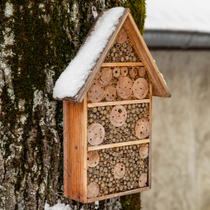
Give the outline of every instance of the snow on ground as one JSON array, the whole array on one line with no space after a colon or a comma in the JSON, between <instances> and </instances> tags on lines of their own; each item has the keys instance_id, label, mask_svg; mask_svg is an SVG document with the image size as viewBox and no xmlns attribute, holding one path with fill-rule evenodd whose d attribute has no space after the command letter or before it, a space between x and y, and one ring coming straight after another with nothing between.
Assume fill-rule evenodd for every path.
<instances>
[{"instance_id":1,"label":"snow on ground","mask_svg":"<svg viewBox=\"0 0 210 210\"><path fill-rule=\"evenodd\" d=\"M146 13L145 26L145 30L169 30L188 31L205 32L210 33L210 14L209 10L210 6L210 1L208 0L157 0L146 0Z\"/></svg>"},{"instance_id":2,"label":"snow on ground","mask_svg":"<svg viewBox=\"0 0 210 210\"><path fill-rule=\"evenodd\" d=\"M60 200L57 201L59 202L55 205L51 207L50 208L49 204L46 203L44 207L44 210L72 210L72 207L71 209L69 205L62 204Z\"/></svg>"},{"instance_id":3,"label":"snow on ground","mask_svg":"<svg viewBox=\"0 0 210 210\"><path fill-rule=\"evenodd\" d=\"M91 70L94 66L97 60L104 49L106 45L108 40L114 31L118 22L124 11L124 8L120 7L116 7L104 12L103 16L99 18L95 27L90 36L87 40L85 44L81 47L76 57L73 59L65 70L60 76L58 80L56 81L55 86L53 92L53 97L55 98L74 97L82 86L83 86Z\"/></svg>"}]
</instances>

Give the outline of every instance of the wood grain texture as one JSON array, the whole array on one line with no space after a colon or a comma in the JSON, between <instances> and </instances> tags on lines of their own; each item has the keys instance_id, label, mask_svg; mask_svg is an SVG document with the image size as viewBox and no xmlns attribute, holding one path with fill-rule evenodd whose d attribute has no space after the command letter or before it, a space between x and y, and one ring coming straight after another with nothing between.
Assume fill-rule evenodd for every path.
<instances>
[{"instance_id":1,"label":"wood grain texture","mask_svg":"<svg viewBox=\"0 0 210 210\"><path fill-rule=\"evenodd\" d=\"M167 86L161 76L157 66L156 65L144 41L138 29L134 20L130 13L129 13L128 17L125 22L124 26L131 40L136 51L149 75L150 79L152 80L154 91L154 95L162 97L170 97L171 95Z\"/></svg>"},{"instance_id":2,"label":"wood grain texture","mask_svg":"<svg viewBox=\"0 0 210 210\"><path fill-rule=\"evenodd\" d=\"M87 131L87 101L86 96L82 103L76 103L64 101L63 104L63 119L64 141L64 146L63 144L64 152L64 196L74 200L82 202L86 202L87 196L87 145L86 141Z\"/></svg>"},{"instance_id":3,"label":"wood grain texture","mask_svg":"<svg viewBox=\"0 0 210 210\"><path fill-rule=\"evenodd\" d=\"M108 102L92 103L88 103L88 107L91 108L91 107L106 106L120 105L129 104L133 104L146 103L150 103L150 99L145 99L141 100L128 100L120 101Z\"/></svg>"},{"instance_id":4,"label":"wood grain texture","mask_svg":"<svg viewBox=\"0 0 210 210\"><path fill-rule=\"evenodd\" d=\"M151 184L152 168L152 89L153 91L152 86L151 82L149 86L150 90L150 105L149 107L150 111L149 109L150 117L150 137L149 152L149 168L148 183L150 190L151 188Z\"/></svg>"},{"instance_id":5,"label":"wood grain texture","mask_svg":"<svg viewBox=\"0 0 210 210\"><path fill-rule=\"evenodd\" d=\"M141 62L126 62L124 63L103 63L101 67L108 67L123 66L130 66L128 67L133 66L143 66L143 63Z\"/></svg>"},{"instance_id":6,"label":"wood grain texture","mask_svg":"<svg viewBox=\"0 0 210 210\"><path fill-rule=\"evenodd\" d=\"M146 139L144 140L132 141L120 143L110 144L98 146L94 146L88 147L88 151L91 151L105 149L119 147L124 146L135 145L139 144L150 143L150 139Z\"/></svg>"},{"instance_id":7,"label":"wood grain texture","mask_svg":"<svg viewBox=\"0 0 210 210\"><path fill-rule=\"evenodd\" d=\"M111 194L109 195L98 197L90 199L87 199L88 204L89 203L102 200L108 199L116 197L124 196L125 195L133 194L149 190L149 187L144 187L142 188L141 188L133 190L123 192Z\"/></svg>"}]
</instances>

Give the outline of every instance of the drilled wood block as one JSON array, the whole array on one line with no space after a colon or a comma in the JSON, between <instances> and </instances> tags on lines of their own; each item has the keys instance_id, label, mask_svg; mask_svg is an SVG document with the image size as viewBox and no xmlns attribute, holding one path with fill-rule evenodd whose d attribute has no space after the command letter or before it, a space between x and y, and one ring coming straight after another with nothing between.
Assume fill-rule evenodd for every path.
<instances>
[{"instance_id":1,"label":"drilled wood block","mask_svg":"<svg viewBox=\"0 0 210 210\"><path fill-rule=\"evenodd\" d=\"M88 98L93 102L99 102L103 99L104 95L104 89L100 82L98 81L100 80L94 80L91 87L90 88L88 92Z\"/></svg>"},{"instance_id":2,"label":"drilled wood block","mask_svg":"<svg viewBox=\"0 0 210 210\"><path fill-rule=\"evenodd\" d=\"M102 143L100 144L110 144L123 142L134 141L138 140L144 137L140 136L140 129L136 131L135 127L138 120L140 120L141 125L143 121L139 119L145 118L145 122L149 120L150 117L149 112L149 105L148 103L144 103L142 104L131 104L119 106L104 106L100 107L88 108L87 119L88 117L88 126L94 123L100 123L104 128L105 132L105 136ZM116 121L111 121L112 117L113 115L115 120ZM146 124L146 126L149 132L148 124ZM114 113L114 107L116 108L117 107L116 111ZM125 117L123 113L126 113L126 119ZM146 135L148 136L145 128ZM115 125L119 125L119 127L117 126ZM88 145L91 146L91 144Z\"/></svg>"},{"instance_id":3,"label":"drilled wood block","mask_svg":"<svg viewBox=\"0 0 210 210\"><path fill-rule=\"evenodd\" d=\"M127 39L127 34L125 30L123 29L125 28L122 28L118 35L117 40L116 38L117 43L121 44L125 42Z\"/></svg>"},{"instance_id":4,"label":"drilled wood block","mask_svg":"<svg viewBox=\"0 0 210 210\"><path fill-rule=\"evenodd\" d=\"M93 198L97 196L99 192L99 185L95 182L93 182L89 184L87 188L87 198Z\"/></svg>"},{"instance_id":5,"label":"drilled wood block","mask_svg":"<svg viewBox=\"0 0 210 210\"><path fill-rule=\"evenodd\" d=\"M88 152L87 155L87 165L90 167L96 167L98 165L100 158L99 153L96 151L90 151L92 152Z\"/></svg>"},{"instance_id":6,"label":"drilled wood block","mask_svg":"<svg viewBox=\"0 0 210 210\"><path fill-rule=\"evenodd\" d=\"M148 157L149 153L149 147L148 149L149 145L147 144L143 144L140 146L139 153L140 157L144 159Z\"/></svg>"},{"instance_id":7,"label":"drilled wood block","mask_svg":"<svg viewBox=\"0 0 210 210\"><path fill-rule=\"evenodd\" d=\"M114 101L116 98L116 93L117 95L116 90L113 86L108 86L106 87L105 88L105 93L106 101Z\"/></svg>"},{"instance_id":8,"label":"drilled wood block","mask_svg":"<svg viewBox=\"0 0 210 210\"><path fill-rule=\"evenodd\" d=\"M118 66L114 67L113 65L109 67L102 67L96 76L88 92L88 103L95 102L93 103L101 102L105 102L125 100L138 100L143 98L148 99L150 92L148 88L149 79L148 75L145 71L144 77L140 77L137 73L141 67L139 66Z\"/></svg>"},{"instance_id":9,"label":"drilled wood block","mask_svg":"<svg viewBox=\"0 0 210 210\"><path fill-rule=\"evenodd\" d=\"M98 123L95 123L91 124L88 128L88 137L87 135L88 142L92 145L98 145L103 142L104 136L105 136L105 132L104 127L100 124Z\"/></svg>"},{"instance_id":10,"label":"drilled wood block","mask_svg":"<svg viewBox=\"0 0 210 210\"><path fill-rule=\"evenodd\" d=\"M113 108L110 114L110 120L112 124L116 127L118 127L122 126L125 122L127 117L127 113L125 108L122 106L117 106L113 107Z\"/></svg>"},{"instance_id":11,"label":"drilled wood block","mask_svg":"<svg viewBox=\"0 0 210 210\"><path fill-rule=\"evenodd\" d=\"M147 182L147 175L148 177L147 173L142 173L139 179L139 187L145 187Z\"/></svg>"},{"instance_id":12,"label":"drilled wood block","mask_svg":"<svg viewBox=\"0 0 210 210\"><path fill-rule=\"evenodd\" d=\"M117 179L121 179L125 174L125 164L121 163L117 163L114 168L114 177Z\"/></svg>"},{"instance_id":13,"label":"drilled wood block","mask_svg":"<svg viewBox=\"0 0 210 210\"><path fill-rule=\"evenodd\" d=\"M136 98L140 99L144 99L147 95L148 91L148 85L147 81L143 78L141 78L137 79L134 83L133 88L133 92Z\"/></svg>"},{"instance_id":14,"label":"drilled wood block","mask_svg":"<svg viewBox=\"0 0 210 210\"><path fill-rule=\"evenodd\" d=\"M99 187L99 191L96 197L100 197L106 195L110 195L116 193L129 191L130 190L139 189L148 185L147 177L149 173L149 161L148 157L143 159L139 154L140 144L131 146L124 146L115 148L105 149L99 150L100 160L99 164L93 168L89 168L87 173L88 185L93 185L92 183L97 183ZM93 196L91 193L89 196ZM98 189L95 185L93 186Z\"/></svg>"},{"instance_id":15,"label":"drilled wood block","mask_svg":"<svg viewBox=\"0 0 210 210\"><path fill-rule=\"evenodd\" d=\"M127 99L132 93L132 89L133 83L131 79L127 77L122 77L118 80L117 87L117 92L120 97L124 99Z\"/></svg>"},{"instance_id":16,"label":"drilled wood block","mask_svg":"<svg viewBox=\"0 0 210 210\"><path fill-rule=\"evenodd\" d=\"M135 129L135 134L139 139L143 139L149 136L150 132L150 128L149 121L148 119L144 117L145 118L141 118L136 122Z\"/></svg>"}]
</instances>

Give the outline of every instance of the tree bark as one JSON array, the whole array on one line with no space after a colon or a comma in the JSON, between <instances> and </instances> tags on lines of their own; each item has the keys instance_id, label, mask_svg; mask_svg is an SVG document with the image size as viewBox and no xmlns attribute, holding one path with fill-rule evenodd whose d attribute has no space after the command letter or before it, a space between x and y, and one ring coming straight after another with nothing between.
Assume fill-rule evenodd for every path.
<instances>
[{"instance_id":1,"label":"tree bark","mask_svg":"<svg viewBox=\"0 0 210 210\"><path fill-rule=\"evenodd\" d=\"M125 2L118 0L41 0L37 1L25 0L2 0L0 7L0 110L0 210L42 210L46 201L51 205L55 204L59 198L64 203L68 204L74 209L79 209L84 205L63 197L63 151L62 144L63 140L62 115L62 102L54 101L52 97L52 93L55 81L73 58L78 50L94 20L92 14L92 5L96 6L99 12L104 8L109 8L115 6L128 6L141 14L142 20L145 18L145 7L144 0L138 1L138 7L130 1ZM120 204L119 199L112 199L102 208L107 209L120 209ZM85 205L84 209L91 209L91 205ZM143 32L143 23L140 29Z\"/></svg>"}]
</instances>

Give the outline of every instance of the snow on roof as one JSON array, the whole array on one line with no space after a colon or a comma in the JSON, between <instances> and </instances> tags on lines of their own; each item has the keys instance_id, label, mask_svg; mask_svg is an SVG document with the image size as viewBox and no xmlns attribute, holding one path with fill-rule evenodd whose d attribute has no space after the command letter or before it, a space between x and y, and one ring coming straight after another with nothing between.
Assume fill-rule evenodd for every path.
<instances>
[{"instance_id":1,"label":"snow on roof","mask_svg":"<svg viewBox=\"0 0 210 210\"><path fill-rule=\"evenodd\" d=\"M91 34L87 39L84 45L81 47L76 56L62 73L59 78L56 82L53 91L53 97L56 98L74 97L78 92L83 85L84 85L85 81L90 73L92 68L95 66L97 60L100 56L104 49L110 37L115 30L116 26L118 23L120 18L123 14L124 8L120 7L116 7L104 12L104 13L98 20Z\"/></svg>"},{"instance_id":2,"label":"snow on roof","mask_svg":"<svg viewBox=\"0 0 210 210\"><path fill-rule=\"evenodd\" d=\"M201 32L205 32L210 33L209 21L210 19L210 14L209 10L210 6L210 1L208 0L158 0L160 1L154 0L148 0L146 6L146 13L145 26L145 30L167 30L186 31Z\"/></svg>"}]
</instances>

